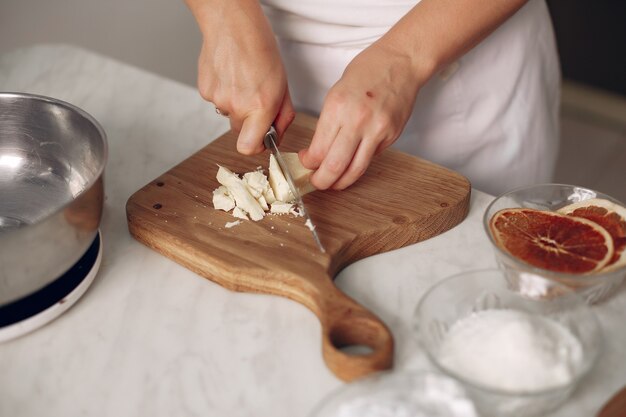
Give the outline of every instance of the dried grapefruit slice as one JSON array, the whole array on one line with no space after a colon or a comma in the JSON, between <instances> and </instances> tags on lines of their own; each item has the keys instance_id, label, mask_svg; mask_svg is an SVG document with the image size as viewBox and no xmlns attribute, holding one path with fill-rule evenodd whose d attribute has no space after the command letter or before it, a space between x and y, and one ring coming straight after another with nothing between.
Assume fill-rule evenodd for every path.
<instances>
[{"instance_id":1,"label":"dried grapefruit slice","mask_svg":"<svg viewBox=\"0 0 626 417\"><path fill-rule=\"evenodd\" d=\"M612 270L620 267L626 265L626 208L605 199L589 199L566 206L558 210L559 213L584 218L592 221L603 227L611 236L613 240L614 250L614 255L603 270Z\"/></svg>"},{"instance_id":2,"label":"dried grapefruit slice","mask_svg":"<svg viewBox=\"0 0 626 417\"><path fill-rule=\"evenodd\" d=\"M494 214L490 222L490 229L493 236L498 245L513 256L534 266L557 272L568 273L588 273L600 270L611 260L614 251L612 238L604 228L589 220L552 212L525 208L503 209Z\"/></svg>"}]
</instances>

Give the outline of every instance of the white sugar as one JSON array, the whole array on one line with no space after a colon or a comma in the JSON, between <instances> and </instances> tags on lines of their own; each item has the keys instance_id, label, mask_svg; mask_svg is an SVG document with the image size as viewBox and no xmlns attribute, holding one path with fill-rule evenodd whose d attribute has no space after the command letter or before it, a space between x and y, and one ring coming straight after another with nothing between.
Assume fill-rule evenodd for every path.
<instances>
[{"instance_id":1,"label":"white sugar","mask_svg":"<svg viewBox=\"0 0 626 417\"><path fill-rule=\"evenodd\" d=\"M366 395L351 398L341 403L334 412L330 412L322 415L338 417L477 417L473 403L467 398L463 389L454 382L438 375L424 375L417 380L413 380L413 384L407 381L408 385L370 387Z\"/></svg>"},{"instance_id":2,"label":"white sugar","mask_svg":"<svg viewBox=\"0 0 626 417\"><path fill-rule=\"evenodd\" d=\"M555 320L537 315L532 315L521 311L496 309L477 312L461 319L453 324L443 340L437 355L443 365L468 379L493 388L520 391L537 391L566 385L574 379L581 367L583 350L580 341L564 326Z\"/></svg>"}]
</instances>

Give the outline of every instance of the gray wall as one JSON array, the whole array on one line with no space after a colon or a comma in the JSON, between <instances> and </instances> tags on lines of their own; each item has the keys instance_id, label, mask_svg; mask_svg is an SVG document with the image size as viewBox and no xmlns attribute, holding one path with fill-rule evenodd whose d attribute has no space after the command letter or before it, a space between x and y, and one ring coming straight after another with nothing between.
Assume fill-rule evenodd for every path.
<instances>
[{"instance_id":1,"label":"gray wall","mask_svg":"<svg viewBox=\"0 0 626 417\"><path fill-rule=\"evenodd\" d=\"M0 0L0 54L16 48L38 43L62 42L81 46L176 80L195 85L197 56L201 43L201 37L192 15L182 0Z\"/></svg>"}]
</instances>

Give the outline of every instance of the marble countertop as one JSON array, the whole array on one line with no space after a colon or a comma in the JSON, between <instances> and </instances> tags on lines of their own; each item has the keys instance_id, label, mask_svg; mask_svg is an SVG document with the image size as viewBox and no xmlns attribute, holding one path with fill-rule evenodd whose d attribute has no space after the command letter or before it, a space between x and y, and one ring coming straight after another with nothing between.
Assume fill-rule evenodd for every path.
<instances>
[{"instance_id":1,"label":"marble countertop","mask_svg":"<svg viewBox=\"0 0 626 417\"><path fill-rule=\"evenodd\" d=\"M105 177L106 191L105 212L101 228L104 245L102 266L96 280L81 300L62 316L37 331L0 345L0 416L241 416L306 416L319 401L342 384L323 364L320 345L320 326L314 314L295 302L274 296L231 292L193 273L139 243L130 236L126 226L125 203L133 192L229 129L227 120L215 114L213 107L202 100L195 89L93 53L66 45L39 45L0 55L0 91L21 91L56 97L83 108L100 122L108 135L110 154ZM481 224L481 215L492 197L474 189L468 218L455 228L433 239L360 261L344 269L337 278L337 285L388 324L396 339L395 372L432 368L411 331L412 313L419 299L431 285L450 275L464 270L495 267L495 260ZM626 380L626 292L623 288L608 301L594 307L607 337L600 361L567 403L555 413L554 417L592 417L600 407Z\"/></svg>"}]
</instances>

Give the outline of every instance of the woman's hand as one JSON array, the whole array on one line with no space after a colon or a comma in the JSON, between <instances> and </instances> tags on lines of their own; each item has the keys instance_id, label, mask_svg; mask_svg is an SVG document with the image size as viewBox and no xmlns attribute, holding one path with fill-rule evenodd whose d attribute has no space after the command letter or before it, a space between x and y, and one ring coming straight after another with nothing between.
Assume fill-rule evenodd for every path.
<instances>
[{"instance_id":1,"label":"woman's hand","mask_svg":"<svg viewBox=\"0 0 626 417\"><path fill-rule=\"evenodd\" d=\"M343 189L355 182L365 171L375 153L380 151L395 141L405 125L412 111L418 90L437 72L458 58L482 40L525 4L528 0L512 0L504 2L493 0L421 0L381 38L360 54L349 64L340 80L330 90L324 103L313 139L309 148L300 154L301 162L310 169L320 168L311 177L311 183L319 189Z\"/></svg>"},{"instance_id":2,"label":"woman's hand","mask_svg":"<svg viewBox=\"0 0 626 417\"><path fill-rule=\"evenodd\" d=\"M220 113L229 117L232 130L239 133L237 148L239 152L247 155L259 153L264 150L263 139L273 121L280 137L293 120L295 114L288 91L286 75L274 37L268 22L257 0L186 0L198 22L203 35L203 43L198 64L198 89L204 99L215 104Z\"/></svg>"},{"instance_id":3,"label":"woman's hand","mask_svg":"<svg viewBox=\"0 0 626 417\"><path fill-rule=\"evenodd\" d=\"M318 189L343 189L351 185L363 175L374 156L393 143L400 135L412 111L420 84L420 80L409 58L401 52L379 41L364 50L348 65L341 78L331 89L325 99L316 130L309 148L300 152L301 161L306 168L318 170L311 176L311 183Z\"/></svg>"}]
</instances>

